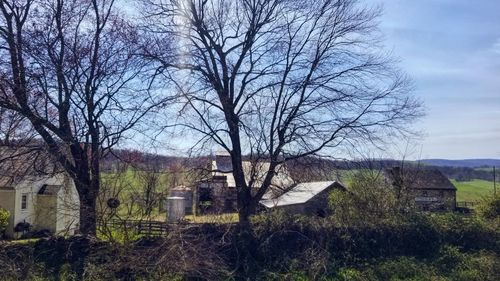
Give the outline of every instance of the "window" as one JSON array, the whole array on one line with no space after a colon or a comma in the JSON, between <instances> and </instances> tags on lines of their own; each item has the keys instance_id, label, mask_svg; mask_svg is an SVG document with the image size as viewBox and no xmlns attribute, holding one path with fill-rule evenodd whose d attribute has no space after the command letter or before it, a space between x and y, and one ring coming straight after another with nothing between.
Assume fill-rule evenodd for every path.
<instances>
[{"instance_id":1,"label":"window","mask_svg":"<svg viewBox=\"0 0 500 281\"><path fill-rule=\"evenodd\" d=\"M27 197L29 196L27 194L23 194L22 196L21 205L21 210L25 210L27 209L28 199Z\"/></svg>"}]
</instances>

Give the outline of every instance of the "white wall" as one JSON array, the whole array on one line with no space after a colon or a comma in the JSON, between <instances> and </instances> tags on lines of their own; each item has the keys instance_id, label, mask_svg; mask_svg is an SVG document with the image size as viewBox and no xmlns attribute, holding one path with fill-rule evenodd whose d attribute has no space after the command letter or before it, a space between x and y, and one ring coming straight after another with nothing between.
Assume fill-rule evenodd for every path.
<instances>
[{"instance_id":1,"label":"white wall","mask_svg":"<svg viewBox=\"0 0 500 281\"><path fill-rule=\"evenodd\" d=\"M11 214L11 220L12 224L8 227L11 229L19 223L25 221L34 226L34 230L45 228L48 226L54 225L55 234L66 235L73 235L78 228L79 222L79 198L73 180L69 179L65 174L59 174L55 176L37 177L27 178L18 183L15 188L14 194L9 201L14 201L13 206L10 206L9 211ZM41 206L39 208L50 208L54 205L53 210L46 210L43 212L38 212L36 207L38 197L37 193L44 184L51 185L62 185L63 187L56 196L58 203ZM21 202L23 193L28 196L28 203L26 211L21 209ZM55 211L54 216L46 216L45 213ZM52 200L42 200L41 202L47 203ZM45 220L57 220L51 222ZM12 232L7 234L12 236Z\"/></svg>"},{"instance_id":2,"label":"white wall","mask_svg":"<svg viewBox=\"0 0 500 281\"><path fill-rule=\"evenodd\" d=\"M68 177L64 177L62 181L63 188L59 191L57 202L57 211L56 234L65 235L73 235L78 230L79 226L80 203L78 194L73 180Z\"/></svg>"}]
</instances>

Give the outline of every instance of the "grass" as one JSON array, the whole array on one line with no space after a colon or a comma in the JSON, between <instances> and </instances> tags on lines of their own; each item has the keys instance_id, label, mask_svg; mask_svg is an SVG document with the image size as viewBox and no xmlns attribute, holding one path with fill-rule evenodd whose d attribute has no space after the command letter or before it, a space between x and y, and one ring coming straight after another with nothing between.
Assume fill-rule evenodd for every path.
<instances>
[{"instance_id":1,"label":"grass","mask_svg":"<svg viewBox=\"0 0 500 281\"><path fill-rule=\"evenodd\" d=\"M31 238L27 239L23 239L15 240L11 240L10 243L20 245L26 245L33 244L40 240L40 238Z\"/></svg>"},{"instance_id":2,"label":"grass","mask_svg":"<svg viewBox=\"0 0 500 281\"><path fill-rule=\"evenodd\" d=\"M222 214L199 215L198 216L190 215L186 216L185 219L193 223L234 223L238 222L238 218L239 218L237 213L226 213Z\"/></svg>"},{"instance_id":3,"label":"grass","mask_svg":"<svg viewBox=\"0 0 500 281\"><path fill-rule=\"evenodd\" d=\"M455 180L451 180L457 189L457 201L479 201L482 197L487 196L493 194L493 182L484 180L475 179L471 181L459 182Z\"/></svg>"}]
</instances>

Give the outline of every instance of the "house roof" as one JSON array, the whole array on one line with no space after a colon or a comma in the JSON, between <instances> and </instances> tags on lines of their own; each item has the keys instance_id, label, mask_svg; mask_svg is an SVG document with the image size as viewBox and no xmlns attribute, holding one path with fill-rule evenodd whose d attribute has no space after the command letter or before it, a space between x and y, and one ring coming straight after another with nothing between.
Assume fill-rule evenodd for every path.
<instances>
[{"instance_id":1,"label":"house roof","mask_svg":"<svg viewBox=\"0 0 500 281\"><path fill-rule=\"evenodd\" d=\"M38 195L57 195L62 188L62 186L60 185L50 185L44 184L40 189L38 192Z\"/></svg>"},{"instance_id":2,"label":"house roof","mask_svg":"<svg viewBox=\"0 0 500 281\"><path fill-rule=\"evenodd\" d=\"M445 190L456 190L456 188L450 181L443 173L436 169L426 168L416 169L418 168L407 168L401 169L397 167L393 168L387 169L384 172L387 181L392 184L397 184L398 181L401 181L403 185L413 189L422 189Z\"/></svg>"},{"instance_id":3,"label":"house roof","mask_svg":"<svg viewBox=\"0 0 500 281\"><path fill-rule=\"evenodd\" d=\"M312 182L300 183L295 186L285 193L278 197L273 199L265 199L260 201L260 205L261 204L268 208L305 203L313 198L317 195L329 188L334 187L345 189L341 184L335 181L320 181L318 182Z\"/></svg>"},{"instance_id":4,"label":"house roof","mask_svg":"<svg viewBox=\"0 0 500 281\"><path fill-rule=\"evenodd\" d=\"M48 154L39 146L34 146L30 147L26 146L21 147L7 146L0 146L0 189L14 189L19 182L29 178L56 174L61 171L57 171L58 167Z\"/></svg>"},{"instance_id":5,"label":"house roof","mask_svg":"<svg viewBox=\"0 0 500 281\"><path fill-rule=\"evenodd\" d=\"M254 180L253 186L257 187L261 185L264 179L269 168L270 164L269 162L260 162L242 161L243 169L247 183L252 179ZM286 189L293 185L294 181L290 176L287 170L282 164L277 167L277 172L274 176L271 183L271 187L282 189ZM232 173L232 168L228 166L227 162L214 160L212 163L213 176L226 176L226 181L229 187L235 187L236 185L234 177Z\"/></svg>"}]
</instances>

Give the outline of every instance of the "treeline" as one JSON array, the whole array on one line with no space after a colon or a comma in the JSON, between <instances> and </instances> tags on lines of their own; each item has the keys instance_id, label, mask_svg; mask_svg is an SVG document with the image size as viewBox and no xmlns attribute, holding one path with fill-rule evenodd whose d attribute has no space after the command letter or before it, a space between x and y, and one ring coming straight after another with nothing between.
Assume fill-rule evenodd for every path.
<instances>
[{"instance_id":1,"label":"treeline","mask_svg":"<svg viewBox=\"0 0 500 281\"><path fill-rule=\"evenodd\" d=\"M369 169L380 170L397 166L404 167L417 167L423 169L436 169L440 171L449 178L459 181L469 181L475 179L480 179L490 181L494 179L493 170L486 167L478 168L428 165L417 161L405 161L389 159L342 160L336 160L327 158L313 157L305 157L300 159L287 162L287 168L293 178L303 181L326 180L340 179L341 171L350 170ZM211 160L215 159L215 155L209 155L193 157L187 157L169 156L143 152L138 150L114 149L102 160L101 167L103 171L110 172L117 171L121 168L131 166L137 169L144 170L166 171L173 167L181 167L186 170L207 168ZM243 160L249 160L251 156L244 156Z\"/></svg>"},{"instance_id":2,"label":"treeline","mask_svg":"<svg viewBox=\"0 0 500 281\"><path fill-rule=\"evenodd\" d=\"M206 167L210 162L211 156L186 157L170 156L143 152L138 150L118 149L114 149L101 160L101 170L107 172L118 172L129 167L139 170L161 172L169 170L173 168L193 169Z\"/></svg>"},{"instance_id":3,"label":"treeline","mask_svg":"<svg viewBox=\"0 0 500 281\"><path fill-rule=\"evenodd\" d=\"M483 167L484 169L480 169L464 167L459 167L439 166L441 167L434 167L439 170L448 177L454 179L458 181L469 181L475 179L480 179L489 181L493 181L494 177L493 169L486 169L488 167ZM496 178L498 182L499 177L497 173Z\"/></svg>"}]
</instances>

